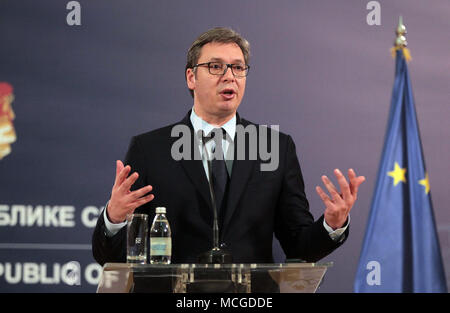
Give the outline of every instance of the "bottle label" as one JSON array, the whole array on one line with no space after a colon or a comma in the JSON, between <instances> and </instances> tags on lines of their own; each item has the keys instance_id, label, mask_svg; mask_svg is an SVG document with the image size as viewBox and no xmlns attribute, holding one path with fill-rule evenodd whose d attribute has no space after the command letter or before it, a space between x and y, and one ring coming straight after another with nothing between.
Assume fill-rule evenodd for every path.
<instances>
[{"instance_id":1,"label":"bottle label","mask_svg":"<svg viewBox=\"0 0 450 313\"><path fill-rule=\"evenodd\" d=\"M150 240L150 255L153 256L171 256L172 245L171 238L159 238L151 237Z\"/></svg>"}]
</instances>

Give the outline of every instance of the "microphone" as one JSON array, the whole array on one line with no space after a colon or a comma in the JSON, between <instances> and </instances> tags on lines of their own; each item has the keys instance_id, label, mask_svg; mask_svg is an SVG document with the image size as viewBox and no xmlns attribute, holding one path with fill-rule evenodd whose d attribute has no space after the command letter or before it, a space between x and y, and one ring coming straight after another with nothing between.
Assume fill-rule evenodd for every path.
<instances>
[{"instance_id":1,"label":"microphone","mask_svg":"<svg viewBox=\"0 0 450 313\"><path fill-rule=\"evenodd\" d=\"M219 240L218 211L216 203L216 197L213 186L212 181L213 178L212 173L212 169L211 160L207 151L204 140L203 131L199 132L199 140L201 141L204 153L205 153L207 161L209 182L209 189L211 197L214 216L213 223L213 248L210 250L203 253L198 256L198 262L202 264L221 264L232 263L232 257L231 252L223 247L221 249L219 246Z\"/></svg>"}]
</instances>

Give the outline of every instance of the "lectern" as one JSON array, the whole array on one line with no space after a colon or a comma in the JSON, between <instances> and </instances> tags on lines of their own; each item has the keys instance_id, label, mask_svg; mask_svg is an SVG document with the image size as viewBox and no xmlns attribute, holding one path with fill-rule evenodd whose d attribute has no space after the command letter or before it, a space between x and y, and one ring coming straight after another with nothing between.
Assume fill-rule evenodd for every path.
<instances>
[{"instance_id":1,"label":"lectern","mask_svg":"<svg viewBox=\"0 0 450 313\"><path fill-rule=\"evenodd\" d=\"M318 288L328 268L332 266L332 262L328 263L296 263L262 264L182 264L160 265L142 264L108 263L104 265L100 282L97 289L97 293L213 293L314 293Z\"/></svg>"}]
</instances>

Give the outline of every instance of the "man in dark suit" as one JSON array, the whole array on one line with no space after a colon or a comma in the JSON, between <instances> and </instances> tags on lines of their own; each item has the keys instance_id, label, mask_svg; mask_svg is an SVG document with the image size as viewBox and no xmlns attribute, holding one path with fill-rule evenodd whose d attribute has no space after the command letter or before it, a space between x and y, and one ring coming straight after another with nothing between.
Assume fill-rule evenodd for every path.
<instances>
[{"instance_id":1,"label":"man in dark suit","mask_svg":"<svg viewBox=\"0 0 450 313\"><path fill-rule=\"evenodd\" d=\"M330 197L319 187L315 188L326 208L324 214L316 222L310 213L301 171L294 143L290 136L274 130L263 128L240 117L237 111L245 92L246 79L249 69L249 43L232 29L216 28L204 33L193 43L188 53L186 69L186 81L194 100L193 109L178 123L137 136L132 139L124 164L118 160L116 166L116 177L111 196L106 208L99 218L93 236L93 255L99 263L126 261L126 215L135 211L154 216L156 207L163 206L167 208L167 215L172 231L172 263L196 263L199 255L212 248L213 209L209 186L211 182L219 219L220 243L226 246L236 263L273 263L272 250L273 233L277 237L287 257L314 262L326 256L343 243L348 235L349 213L356 199L358 187L364 180L364 176L357 177L353 169L348 172L349 182L339 170L334 171L340 188L340 192L325 175L321 178L329 193ZM256 159L249 156L256 143L248 136L238 136L241 129L255 129L256 137L265 139L276 161L273 169L263 170L268 161L258 153ZM208 163L209 155L215 155L216 148L227 162ZM180 159L175 152L181 139L184 144L181 154L192 156ZM224 134L219 140L208 140L208 135L218 130ZM184 138L177 137L175 129L189 130ZM243 147L245 157L240 157L239 147ZM260 140L256 150L261 149Z\"/></svg>"}]
</instances>

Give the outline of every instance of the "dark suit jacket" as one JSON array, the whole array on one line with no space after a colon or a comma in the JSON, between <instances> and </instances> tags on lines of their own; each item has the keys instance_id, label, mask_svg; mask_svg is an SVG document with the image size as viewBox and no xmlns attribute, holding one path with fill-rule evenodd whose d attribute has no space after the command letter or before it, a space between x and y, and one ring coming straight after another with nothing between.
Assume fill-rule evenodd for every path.
<instances>
[{"instance_id":1,"label":"dark suit jacket","mask_svg":"<svg viewBox=\"0 0 450 313\"><path fill-rule=\"evenodd\" d=\"M333 241L323 226L323 215L315 222L310 212L304 189L304 184L295 146L291 136L279 132L279 167L273 171L260 171L260 165L263 161L258 156L258 160L234 160L225 215L220 232L221 243L225 243L232 253L234 263L273 263L272 250L273 233L275 234L288 258L299 258L313 263L327 255L343 243ZM149 184L153 186L154 200L135 211L148 214L152 222L156 207L163 206L167 208L167 215L172 231L172 263L196 263L198 255L211 249L213 244L212 235L213 214L207 178L201 160L185 160L175 161L171 155L172 144L180 138L171 138L171 129L178 124L187 125L191 130L193 142L194 134L189 112L181 122L133 137L124 163L131 166L132 172L137 171L140 175L132 190L140 188ZM110 239L106 236L103 214L101 214L93 234L92 247L94 257L100 265L109 262L126 262L126 226ZM237 116L237 123L245 127L253 123ZM348 237L348 228L344 236ZM248 149L248 139L246 145Z\"/></svg>"}]
</instances>

